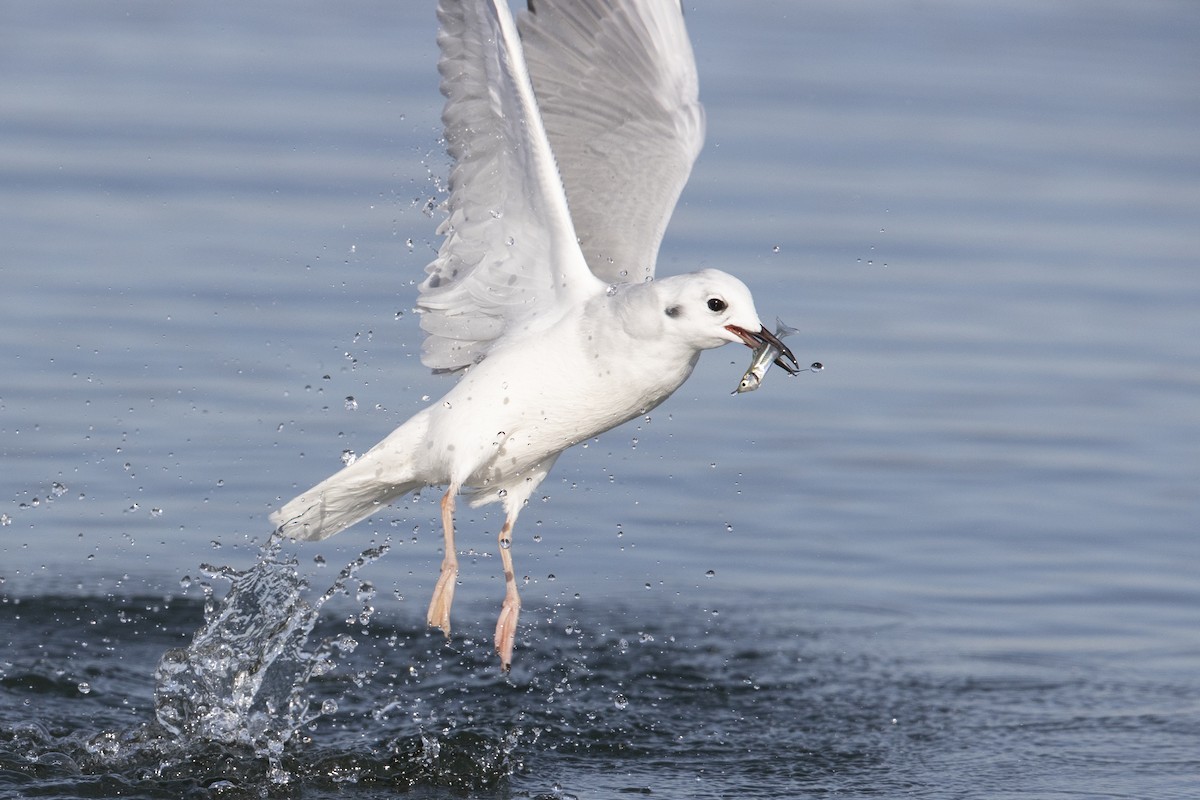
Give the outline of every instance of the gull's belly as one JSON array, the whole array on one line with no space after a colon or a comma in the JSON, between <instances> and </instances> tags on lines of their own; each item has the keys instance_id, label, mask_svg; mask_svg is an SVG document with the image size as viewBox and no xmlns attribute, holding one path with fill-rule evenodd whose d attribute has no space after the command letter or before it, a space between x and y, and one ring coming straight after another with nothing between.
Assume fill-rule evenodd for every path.
<instances>
[{"instance_id":1,"label":"gull's belly","mask_svg":"<svg viewBox=\"0 0 1200 800\"><path fill-rule=\"evenodd\" d=\"M645 364L577 363L573 369L555 368L555 362L525 351L518 370L506 359L490 357L471 371L440 401L432 407L435 442L444 443L443 453L449 479L477 487L509 483L574 444L587 440L657 406L678 387L691 371L647 369ZM546 364L546 368L530 369L530 364Z\"/></svg>"}]
</instances>

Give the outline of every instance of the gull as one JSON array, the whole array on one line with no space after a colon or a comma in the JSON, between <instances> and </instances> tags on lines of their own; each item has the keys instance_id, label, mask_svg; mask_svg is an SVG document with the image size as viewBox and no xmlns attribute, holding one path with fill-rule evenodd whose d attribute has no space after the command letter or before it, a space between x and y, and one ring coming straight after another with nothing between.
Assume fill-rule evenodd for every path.
<instances>
[{"instance_id":1,"label":"gull","mask_svg":"<svg viewBox=\"0 0 1200 800\"><path fill-rule=\"evenodd\" d=\"M445 552L426 620L450 636L450 612L458 575L454 522L456 497L464 491L473 505L501 503L506 517L497 537L506 590L493 640L504 672L511 666L520 607L511 550L517 516L564 450L656 408L688 379L702 351L737 342L755 349L770 342L795 365L794 355L761 322L748 287L729 274L711 269L654 280L657 253L669 217L701 148L704 132L695 63L678 0L533 0L516 25L505 0L441 0L438 7L441 86L446 145L453 162L440 248L420 287L417 306L425 335L421 362L434 370L460 374L454 386L345 468L283 505L270 516L278 531L298 540L321 540L342 531L399 497L429 486L446 486L440 505Z\"/></svg>"}]
</instances>

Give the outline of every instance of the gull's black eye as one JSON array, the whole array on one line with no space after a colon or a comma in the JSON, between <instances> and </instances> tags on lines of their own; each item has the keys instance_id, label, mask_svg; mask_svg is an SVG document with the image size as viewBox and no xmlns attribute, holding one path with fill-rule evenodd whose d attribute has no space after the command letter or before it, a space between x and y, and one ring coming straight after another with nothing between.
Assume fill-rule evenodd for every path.
<instances>
[{"instance_id":1,"label":"gull's black eye","mask_svg":"<svg viewBox=\"0 0 1200 800\"><path fill-rule=\"evenodd\" d=\"M727 308L727 304L722 298L714 297L707 300L707 307L714 312L722 312Z\"/></svg>"}]
</instances>

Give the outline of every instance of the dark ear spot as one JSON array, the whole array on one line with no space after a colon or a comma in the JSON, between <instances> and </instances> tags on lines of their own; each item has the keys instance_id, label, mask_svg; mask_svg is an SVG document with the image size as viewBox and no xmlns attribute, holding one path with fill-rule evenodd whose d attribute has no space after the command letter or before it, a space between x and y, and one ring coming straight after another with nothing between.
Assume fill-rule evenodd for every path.
<instances>
[{"instance_id":1,"label":"dark ear spot","mask_svg":"<svg viewBox=\"0 0 1200 800\"><path fill-rule=\"evenodd\" d=\"M681 314L682 310L679 305L673 305L665 308L665 314L669 317L673 318L677 317Z\"/></svg>"}]
</instances>

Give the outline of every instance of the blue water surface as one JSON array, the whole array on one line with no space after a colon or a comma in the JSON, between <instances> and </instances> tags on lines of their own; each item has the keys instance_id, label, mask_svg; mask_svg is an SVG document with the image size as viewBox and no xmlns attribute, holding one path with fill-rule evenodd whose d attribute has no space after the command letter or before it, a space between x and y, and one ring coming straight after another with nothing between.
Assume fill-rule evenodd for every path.
<instances>
[{"instance_id":1,"label":"blue water surface","mask_svg":"<svg viewBox=\"0 0 1200 800\"><path fill-rule=\"evenodd\" d=\"M757 393L731 396L749 356L734 346L706 354L692 379L660 409L565 454L520 522L513 550L526 606L513 676L497 677L486 646L502 592L494 510L463 512L455 640L449 646L423 632L423 613L441 559L435 490L407 501L330 541L294 551L315 574L385 540L392 551L360 572L377 587L376 614L344 676L318 688L342 704L287 756L310 766L283 790L314 797L408 790L420 796L601 796L638 790L658 796L1191 797L1200 768L1200 401L1200 7L1188 2L761 2L687 4L708 118L708 140L665 239L659 274L716 266L746 280L764 318L798 326L792 349L826 369L789 378L773 371ZM150 721L156 659L201 624L201 563L248 568L269 532L266 513L367 448L451 383L420 366L414 289L434 251L447 163L440 140L434 10L409 3L37 3L0 5L0 574L5 623L0 636L0 796L177 796L225 781L218 773L139 771L82 752L86 738ZM248 797L270 782L229 762L228 780Z\"/></svg>"}]
</instances>

